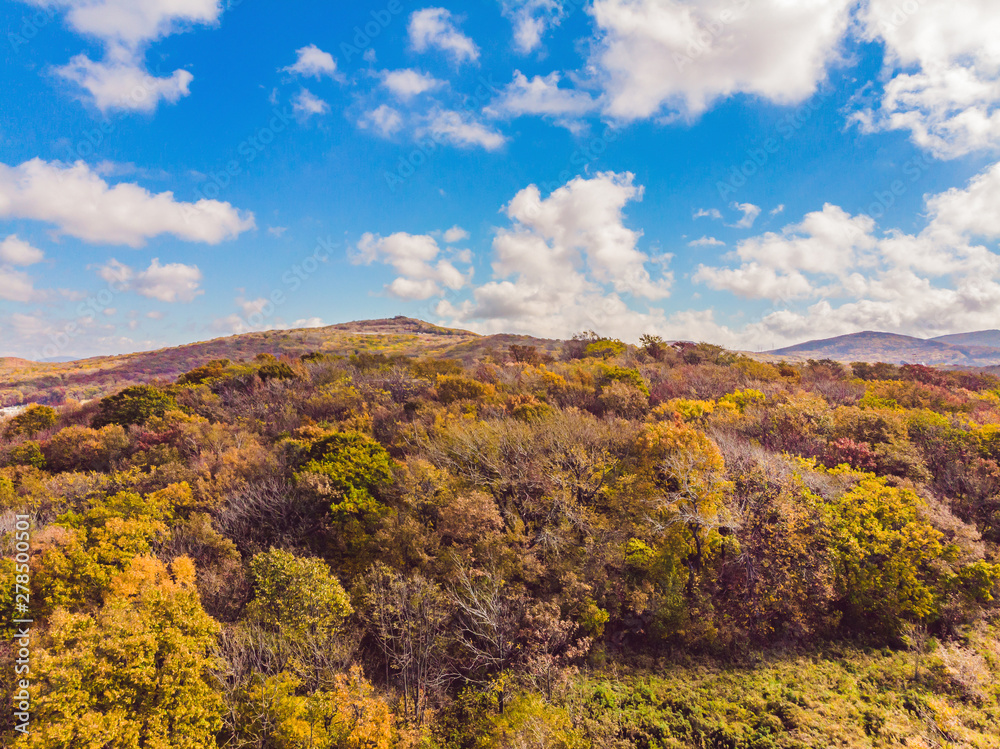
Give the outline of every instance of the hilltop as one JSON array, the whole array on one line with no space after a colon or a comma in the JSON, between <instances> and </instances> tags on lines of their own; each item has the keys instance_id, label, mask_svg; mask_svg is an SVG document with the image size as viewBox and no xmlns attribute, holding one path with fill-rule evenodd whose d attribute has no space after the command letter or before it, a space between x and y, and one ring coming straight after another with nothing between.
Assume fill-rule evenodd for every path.
<instances>
[{"instance_id":1,"label":"hilltop","mask_svg":"<svg viewBox=\"0 0 1000 749\"><path fill-rule=\"evenodd\" d=\"M561 349L561 341L503 334L483 336L470 331L443 327L413 318L399 316L386 319L357 321L316 328L247 333L169 348L123 355L91 358L64 363L40 363L10 358L0 360L0 407L32 402L60 403L68 399L87 400L99 397L132 384L174 379L193 368L217 359L249 360L262 353L294 357L314 353L347 356L364 351L413 357L451 358L466 363L481 357L491 349L505 349L513 344L534 346L540 351L555 354Z\"/></svg>"}]
</instances>

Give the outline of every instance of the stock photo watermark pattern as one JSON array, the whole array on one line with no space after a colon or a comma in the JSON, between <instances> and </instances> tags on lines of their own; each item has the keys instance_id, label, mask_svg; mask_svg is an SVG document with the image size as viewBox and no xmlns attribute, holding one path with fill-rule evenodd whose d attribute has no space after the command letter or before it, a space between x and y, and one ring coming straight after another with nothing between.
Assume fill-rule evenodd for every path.
<instances>
[{"instance_id":1,"label":"stock photo watermark pattern","mask_svg":"<svg viewBox=\"0 0 1000 749\"><path fill-rule=\"evenodd\" d=\"M30 569L30 518L26 515L15 515L14 549L15 573L13 581L14 617L10 623L12 627L12 639L15 649L14 674L13 715L15 722L14 731L23 735L28 735L31 719L31 686L33 674L31 668L32 636L32 626L34 622L31 617L30 598L30 586L31 582Z\"/></svg>"}]
</instances>

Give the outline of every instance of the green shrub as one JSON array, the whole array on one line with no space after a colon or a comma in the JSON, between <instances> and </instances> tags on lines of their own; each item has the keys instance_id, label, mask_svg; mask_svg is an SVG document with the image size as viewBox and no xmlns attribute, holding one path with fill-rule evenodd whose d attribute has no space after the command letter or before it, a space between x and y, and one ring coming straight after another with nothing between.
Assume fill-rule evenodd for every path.
<instances>
[{"instance_id":1,"label":"green shrub","mask_svg":"<svg viewBox=\"0 0 1000 749\"><path fill-rule=\"evenodd\" d=\"M178 408L175 398L157 387L145 385L138 385L127 388L115 395L105 398L100 402L97 415L93 419L92 426L97 429L110 425L130 426L135 425L143 425L154 417L163 417L167 412Z\"/></svg>"},{"instance_id":2,"label":"green shrub","mask_svg":"<svg viewBox=\"0 0 1000 749\"><path fill-rule=\"evenodd\" d=\"M23 412L11 419L5 431L5 436L9 439L18 437L33 438L40 432L55 426L57 419L57 413L55 409L50 407L36 404L31 406Z\"/></svg>"}]
</instances>

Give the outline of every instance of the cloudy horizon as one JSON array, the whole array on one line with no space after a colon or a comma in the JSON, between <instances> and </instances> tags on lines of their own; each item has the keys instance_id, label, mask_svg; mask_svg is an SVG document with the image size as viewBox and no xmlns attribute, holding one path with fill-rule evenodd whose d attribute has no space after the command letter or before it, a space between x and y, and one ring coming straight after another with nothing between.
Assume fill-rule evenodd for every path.
<instances>
[{"instance_id":1,"label":"cloudy horizon","mask_svg":"<svg viewBox=\"0 0 1000 749\"><path fill-rule=\"evenodd\" d=\"M23 0L0 8L5 28L0 150L0 356L46 358L126 353L239 333L405 315L483 333L510 332L565 339L585 329L633 341L647 333L756 351L866 330L930 337L995 327L1000 301L1000 34L1000 11L985 0L631 0L499 0L474 6L452 2L295 3L276 8L244 0Z\"/></svg>"}]
</instances>

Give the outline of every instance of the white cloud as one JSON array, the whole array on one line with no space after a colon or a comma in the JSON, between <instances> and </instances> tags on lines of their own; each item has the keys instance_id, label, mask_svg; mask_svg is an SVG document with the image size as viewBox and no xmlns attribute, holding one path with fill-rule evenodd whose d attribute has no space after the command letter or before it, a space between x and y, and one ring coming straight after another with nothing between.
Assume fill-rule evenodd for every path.
<instances>
[{"instance_id":1,"label":"white cloud","mask_svg":"<svg viewBox=\"0 0 1000 749\"><path fill-rule=\"evenodd\" d=\"M785 209L785 204L780 204L768 213L771 217L781 214Z\"/></svg>"},{"instance_id":2,"label":"white cloud","mask_svg":"<svg viewBox=\"0 0 1000 749\"><path fill-rule=\"evenodd\" d=\"M441 250L434 237L427 235L413 235L400 232L384 238L370 232L363 235L351 259L356 263L369 264L376 261L391 265L399 276L385 287L388 294L401 299L422 300L442 294L444 289L457 290L465 286L471 273L467 275L458 270L450 260L439 258Z\"/></svg>"},{"instance_id":3,"label":"white cloud","mask_svg":"<svg viewBox=\"0 0 1000 749\"><path fill-rule=\"evenodd\" d=\"M223 10L220 0L27 0L37 6L63 9L67 11L67 22L75 31L104 41L113 42L132 47L182 31L194 24L213 24L217 22Z\"/></svg>"},{"instance_id":4,"label":"white cloud","mask_svg":"<svg viewBox=\"0 0 1000 749\"><path fill-rule=\"evenodd\" d=\"M320 49L314 43L297 50L297 59L294 64L281 70L305 77L313 77L318 80L323 76L338 78L336 61L331 54Z\"/></svg>"},{"instance_id":5,"label":"white cloud","mask_svg":"<svg viewBox=\"0 0 1000 749\"><path fill-rule=\"evenodd\" d=\"M504 209L512 226L498 230L493 243L493 280L474 289L470 299L457 303L441 301L436 308L439 315L454 322L486 331L513 331L561 337L588 327L617 334L627 327L646 329L656 320L663 321L663 310L634 311L623 297L639 300L657 300L668 296L673 276L661 267L654 275L647 266L654 262L636 246L642 234L625 227L623 211L628 203L642 198L642 189L634 184L632 174L601 173L590 179L576 178L543 199L538 188L533 185L519 192Z\"/></svg>"},{"instance_id":6,"label":"white cloud","mask_svg":"<svg viewBox=\"0 0 1000 749\"><path fill-rule=\"evenodd\" d=\"M483 124L460 112L447 110L440 110L432 113L426 126L426 130L436 139L446 141L460 147L481 147L489 151L497 150L506 143L506 138L501 134Z\"/></svg>"},{"instance_id":7,"label":"white cloud","mask_svg":"<svg viewBox=\"0 0 1000 749\"><path fill-rule=\"evenodd\" d=\"M167 76L155 77L146 71L143 60L145 48L152 42L196 25L212 25L219 21L223 8L219 0L26 0L37 6L65 10L68 26L78 33L100 40L105 45L105 59L96 63L84 54L74 56L67 65L56 68L57 74L78 85L92 95L95 105L103 111L114 109L152 111L161 101L174 102L187 95L193 77L188 71L178 70Z\"/></svg>"},{"instance_id":8,"label":"white cloud","mask_svg":"<svg viewBox=\"0 0 1000 749\"><path fill-rule=\"evenodd\" d=\"M817 290L803 273L828 277L844 277L859 264L858 251L871 251L877 244L872 234L875 222L867 216L852 217L839 207L827 204L821 211L808 214L800 224L785 227L780 233L769 232L739 243L735 254L743 263L739 268L715 268L700 266L693 279L715 289L729 291L743 297L773 299L807 297Z\"/></svg>"},{"instance_id":9,"label":"white cloud","mask_svg":"<svg viewBox=\"0 0 1000 749\"><path fill-rule=\"evenodd\" d=\"M732 208L743 213L742 218L734 224L729 225L734 228L751 228L761 212L761 208L750 203L733 203Z\"/></svg>"},{"instance_id":10,"label":"white cloud","mask_svg":"<svg viewBox=\"0 0 1000 749\"><path fill-rule=\"evenodd\" d=\"M303 117L307 118L313 115L319 115L326 114L330 108L328 103L316 96L307 89L303 88L293 98L292 103L293 111Z\"/></svg>"},{"instance_id":11,"label":"white cloud","mask_svg":"<svg viewBox=\"0 0 1000 749\"><path fill-rule=\"evenodd\" d=\"M911 4L899 3L894 0L870 0L859 12L865 38L881 40L886 46L886 73L890 76L877 109L858 112L856 118L866 130L910 130L912 141L942 159L954 158L974 151L1000 148L1000 37L997 33L997 8L993 0L964 0L960 4L947 0L920 0Z\"/></svg>"},{"instance_id":12,"label":"white cloud","mask_svg":"<svg viewBox=\"0 0 1000 749\"><path fill-rule=\"evenodd\" d=\"M825 78L827 67L838 58L840 42L848 26L853 0L708 0L595 0L589 10L600 32L592 63L602 75L607 98L606 114L626 121L665 113L694 118L704 112L715 100L741 93L755 95L780 104L791 104L808 98Z\"/></svg>"},{"instance_id":13,"label":"white cloud","mask_svg":"<svg viewBox=\"0 0 1000 749\"><path fill-rule=\"evenodd\" d=\"M86 90L92 98L95 105L103 112L117 110L153 112L161 102L175 103L189 94L193 75L185 70L177 70L167 77L152 76L132 55L120 55L98 62L93 61L87 55L81 54L72 58L68 64L54 69L58 75Z\"/></svg>"},{"instance_id":14,"label":"white cloud","mask_svg":"<svg viewBox=\"0 0 1000 749\"><path fill-rule=\"evenodd\" d=\"M277 238L281 238L287 231L289 227L274 226L270 226L267 230L268 234Z\"/></svg>"},{"instance_id":15,"label":"white cloud","mask_svg":"<svg viewBox=\"0 0 1000 749\"><path fill-rule=\"evenodd\" d=\"M561 118L577 118L593 111L598 107L598 102L585 92L571 89L559 88L560 74L554 71L547 76L534 76L530 80L519 71L515 71L512 82L506 86L489 108L492 113L511 116L532 115L546 115Z\"/></svg>"},{"instance_id":16,"label":"white cloud","mask_svg":"<svg viewBox=\"0 0 1000 749\"><path fill-rule=\"evenodd\" d=\"M16 235L10 235L0 242L0 264L5 264L13 266L29 266L41 262L44 258L44 253Z\"/></svg>"},{"instance_id":17,"label":"white cloud","mask_svg":"<svg viewBox=\"0 0 1000 749\"><path fill-rule=\"evenodd\" d=\"M727 342L769 347L863 330L882 330L924 336L994 327L997 306L1000 302L1000 254L977 242L995 243L1000 237L1000 219L991 207L1000 203L1000 164L995 164L971 180L965 188L955 188L926 199L927 226L915 235L891 228L880 233L869 216L852 216L833 204L807 215L801 223L739 243L735 256L742 262L738 267L699 267L693 280L746 297L781 299L781 306L741 331L726 330ZM812 299L812 303L803 309L792 304L797 299Z\"/></svg>"},{"instance_id":18,"label":"white cloud","mask_svg":"<svg viewBox=\"0 0 1000 749\"><path fill-rule=\"evenodd\" d=\"M391 71L382 71L382 84L400 99L409 99L420 94L442 87L445 83L427 74L411 69L403 69Z\"/></svg>"},{"instance_id":19,"label":"white cloud","mask_svg":"<svg viewBox=\"0 0 1000 749\"><path fill-rule=\"evenodd\" d=\"M706 217L721 220L723 217L720 211L715 208L710 209L697 209L691 218L696 219Z\"/></svg>"},{"instance_id":20,"label":"white cloud","mask_svg":"<svg viewBox=\"0 0 1000 749\"><path fill-rule=\"evenodd\" d=\"M411 15L408 29L411 46L418 52L424 52L432 48L440 50L450 55L456 63L475 62L479 56L479 50L475 43L458 29L454 22L452 14L445 8L427 8L415 12Z\"/></svg>"},{"instance_id":21,"label":"white cloud","mask_svg":"<svg viewBox=\"0 0 1000 749\"><path fill-rule=\"evenodd\" d=\"M139 248L148 238L168 233L184 240L214 244L234 238L255 226L253 214L240 212L227 202L202 199L195 203L177 202L172 192L153 194L134 183L121 183L111 186L96 174L82 161L72 165L43 161L37 158L14 167L0 163L0 218L36 220L54 224L60 232L93 243L123 244Z\"/></svg>"},{"instance_id":22,"label":"white cloud","mask_svg":"<svg viewBox=\"0 0 1000 749\"><path fill-rule=\"evenodd\" d=\"M117 289L124 291L131 291L145 297L164 302L190 302L203 293L200 289L202 274L199 268L178 263L163 265L155 257L147 270L138 271L113 259L106 265L98 269L98 275L109 284L115 284Z\"/></svg>"},{"instance_id":23,"label":"white cloud","mask_svg":"<svg viewBox=\"0 0 1000 749\"><path fill-rule=\"evenodd\" d=\"M391 106L384 104L371 111L365 113L360 119L358 124L362 127L373 129L384 137L389 137L399 131L403 125L403 119L401 113Z\"/></svg>"},{"instance_id":24,"label":"white cloud","mask_svg":"<svg viewBox=\"0 0 1000 749\"><path fill-rule=\"evenodd\" d=\"M529 53L540 46L544 35L549 29L559 25L565 16L562 0L503 0L503 14L512 21L514 28L515 49L524 54Z\"/></svg>"},{"instance_id":25,"label":"white cloud","mask_svg":"<svg viewBox=\"0 0 1000 749\"><path fill-rule=\"evenodd\" d=\"M326 323L319 317L311 317L296 320L292 323L292 327L296 329L309 328L316 328L325 327Z\"/></svg>"},{"instance_id":26,"label":"white cloud","mask_svg":"<svg viewBox=\"0 0 1000 749\"><path fill-rule=\"evenodd\" d=\"M725 243L713 237L708 236L704 236L696 240L689 242L688 245L692 247L698 247L725 246Z\"/></svg>"},{"instance_id":27,"label":"white cloud","mask_svg":"<svg viewBox=\"0 0 1000 749\"><path fill-rule=\"evenodd\" d=\"M25 303L35 300L36 294L32 280L25 272L16 270L8 265L0 265L0 300L4 300Z\"/></svg>"},{"instance_id":28,"label":"white cloud","mask_svg":"<svg viewBox=\"0 0 1000 749\"><path fill-rule=\"evenodd\" d=\"M452 244L463 241L469 238L470 234L459 226L457 225L444 232L443 236L445 243Z\"/></svg>"}]
</instances>

